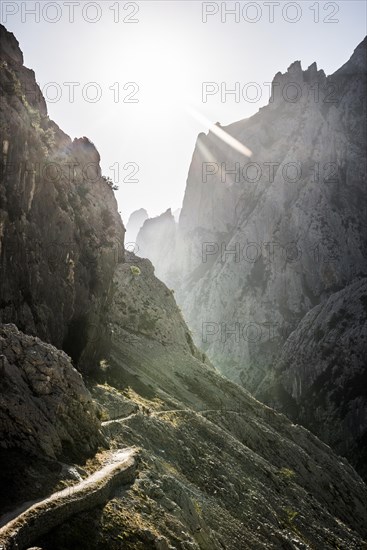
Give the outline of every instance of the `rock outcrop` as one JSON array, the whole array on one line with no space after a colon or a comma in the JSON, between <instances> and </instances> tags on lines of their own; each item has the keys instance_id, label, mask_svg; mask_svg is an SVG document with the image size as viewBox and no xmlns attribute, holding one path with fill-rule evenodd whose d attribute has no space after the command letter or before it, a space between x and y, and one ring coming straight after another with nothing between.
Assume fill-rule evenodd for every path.
<instances>
[{"instance_id":1,"label":"rock outcrop","mask_svg":"<svg viewBox=\"0 0 367 550\"><path fill-rule=\"evenodd\" d=\"M38 499L53 492L56 486L80 477L75 467L64 464L64 462L82 464L93 457L98 450L107 446L107 442L101 430L101 407L96 404L86 387L83 378L73 365L70 357L50 344L43 342L36 337L25 335L13 325L0 325L0 487L0 513L13 509L15 505Z\"/></svg>"},{"instance_id":2,"label":"rock outcrop","mask_svg":"<svg viewBox=\"0 0 367 550\"><path fill-rule=\"evenodd\" d=\"M349 61L329 77L314 64L304 71L299 61L293 63L285 74L279 73L274 77L270 102L251 118L199 135L190 168L180 221L169 251L159 257L154 254L163 241L151 231L142 249L157 267L157 273L174 290L197 345L203 350L222 373L259 396L267 395L270 403L275 402L265 386L288 338L308 312L367 273L366 125L366 39L356 49ZM298 375L295 368L289 368L289 387L301 378L310 377L306 387L314 383L322 366L313 360L305 375ZM366 415L362 384L356 391L361 399L360 415ZM342 380L350 379L349 363L344 363ZM312 388L322 401L322 388L316 384ZM251 151L251 157L243 155L243 145ZM345 354L352 353L354 343L350 342ZM309 414L313 414L313 400L309 400ZM338 390L330 383L330 392ZM363 370L362 361L357 369ZM292 346L292 338L286 348ZM323 435L321 425L318 434Z\"/></svg>"},{"instance_id":3,"label":"rock outcrop","mask_svg":"<svg viewBox=\"0 0 367 550\"><path fill-rule=\"evenodd\" d=\"M14 325L0 325L0 425L1 451L16 450L30 456L45 457L51 459L60 458L76 460L94 454L99 445L104 443L97 408L85 386L81 375L72 365L69 357L64 353L34 337L28 336L17 330Z\"/></svg>"}]
</instances>

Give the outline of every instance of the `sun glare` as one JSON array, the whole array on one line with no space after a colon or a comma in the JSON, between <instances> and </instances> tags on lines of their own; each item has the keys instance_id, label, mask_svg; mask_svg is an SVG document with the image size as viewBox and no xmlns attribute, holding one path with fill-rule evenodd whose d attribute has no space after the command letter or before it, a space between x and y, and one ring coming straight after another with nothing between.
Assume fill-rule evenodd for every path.
<instances>
[{"instance_id":1,"label":"sun glare","mask_svg":"<svg viewBox=\"0 0 367 550\"><path fill-rule=\"evenodd\" d=\"M207 128L220 139L236 151L243 155L247 157L252 157L252 151L242 143L226 132L222 128L216 124L214 124L207 118L202 114L192 107L188 107L187 112L198 122L205 128Z\"/></svg>"},{"instance_id":2,"label":"sun glare","mask_svg":"<svg viewBox=\"0 0 367 550\"><path fill-rule=\"evenodd\" d=\"M166 39L161 41L156 39L154 41L147 38L137 47L132 50L128 63L131 73L136 74L138 79L140 100L141 105L147 108L166 113L174 109L179 109L184 107L189 92L190 84L190 73L184 49L180 46L179 42L172 42L168 48Z\"/></svg>"}]
</instances>

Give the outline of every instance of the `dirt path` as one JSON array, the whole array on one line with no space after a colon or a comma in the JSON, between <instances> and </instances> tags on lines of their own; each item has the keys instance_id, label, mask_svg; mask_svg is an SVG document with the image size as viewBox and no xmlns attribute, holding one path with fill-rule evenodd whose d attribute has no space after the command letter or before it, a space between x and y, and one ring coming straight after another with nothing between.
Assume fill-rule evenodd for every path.
<instances>
[{"instance_id":1,"label":"dirt path","mask_svg":"<svg viewBox=\"0 0 367 550\"><path fill-rule=\"evenodd\" d=\"M106 465L86 479L75 485L59 491L44 499L36 501L24 503L11 512L0 518L0 550L21 550L30 546L38 538L73 515L88 510L107 501L113 489L118 485L131 482L135 479L136 461L136 449L128 448L128 449L112 452Z\"/></svg>"},{"instance_id":2,"label":"dirt path","mask_svg":"<svg viewBox=\"0 0 367 550\"><path fill-rule=\"evenodd\" d=\"M148 414L145 413L146 416L151 417L162 415L170 413L194 413L198 414L215 413L221 412L224 413L247 414L245 411L225 409L217 409L199 410L189 409L178 409L155 411L151 410ZM139 414L144 414L142 410L140 410L125 416L120 416L107 421L102 422L102 427L106 427L126 421L135 416Z\"/></svg>"}]
</instances>

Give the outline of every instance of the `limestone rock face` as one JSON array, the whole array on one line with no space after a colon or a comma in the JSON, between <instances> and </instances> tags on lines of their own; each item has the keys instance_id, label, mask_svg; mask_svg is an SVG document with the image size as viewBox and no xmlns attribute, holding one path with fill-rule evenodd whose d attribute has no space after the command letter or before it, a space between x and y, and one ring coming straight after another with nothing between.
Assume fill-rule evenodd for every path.
<instances>
[{"instance_id":1,"label":"limestone rock face","mask_svg":"<svg viewBox=\"0 0 367 550\"><path fill-rule=\"evenodd\" d=\"M113 191L101 175L99 154L94 145L85 137L71 141L47 115L46 104L36 83L34 73L22 65L23 56L13 35L0 25L1 44L0 71L1 102L0 106L1 152L0 223L0 320L5 323L14 323L22 330L66 350L78 362L87 341L99 321L105 298L105 291L111 281L115 264L123 258L124 228L118 213Z\"/></svg>"},{"instance_id":2,"label":"limestone rock face","mask_svg":"<svg viewBox=\"0 0 367 550\"><path fill-rule=\"evenodd\" d=\"M366 39L356 49L348 62L329 77L314 63L304 72L299 61L292 64L285 74L279 73L274 77L270 102L251 118L199 135L190 168L181 215L171 250L160 256L154 254L162 241L152 233L143 249L162 279L176 291L176 298L193 333L194 340L220 371L257 395L265 395L265 382L273 369L289 336L308 312L367 273L366 126ZM297 375L297 366L290 369L286 387L297 386L301 379L303 389L311 386L324 368L314 360L306 373ZM221 131L237 141L233 147L220 137ZM244 145L252 152L251 158L239 152ZM346 362L342 377L347 380L349 367ZM360 415L366 415L362 397ZM313 387L314 392L321 397L320 388ZM346 353L351 352L354 346L351 341ZM267 393L269 403L275 403L274 399ZM314 400L309 401L312 416ZM307 410L307 398L302 407Z\"/></svg>"},{"instance_id":3,"label":"limestone rock face","mask_svg":"<svg viewBox=\"0 0 367 550\"><path fill-rule=\"evenodd\" d=\"M85 386L81 376L72 365L69 357L64 353L34 337L26 336L13 325L0 325L0 383L1 387L0 398L0 429L1 451L16 450L26 455L40 456L53 459L61 457L75 460L92 454L105 441L100 430L101 426L97 416L97 408Z\"/></svg>"},{"instance_id":4,"label":"limestone rock face","mask_svg":"<svg viewBox=\"0 0 367 550\"><path fill-rule=\"evenodd\" d=\"M305 314L333 293L350 283L359 274L367 273L366 241L367 235L367 214L365 161L366 139L364 122L366 111L366 80L361 59L365 55L366 41L357 49L348 63L328 79L313 66L303 72L298 64L291 66L285 75L276 75L273 101L252 118L229 126L224 130L253 151L251 159L241 157L212 134L200 136L190 169L179 227L182 239L188 243L187 252L182 254L184 289L176 295L198 342L223 372L255 392L266 372L276 359L283 343ZM201 177L208 153L220 163L224 162L227 170L241 166L240 182L232 181L223 182L225 174L218 172L205 183ZM295 82L302 91L299 101L292 102L276 95L278 90L291 90ZM203 323L215 323L216 332L212 338L203 333ZM318 102L314 98L313 90L319 90ZM239 331L232 333L235 323L239 324Z\"/></svg>"},{"instance_id":5,"label":"limestone rock face","mask_svg":"<svg viewBox=\"0 0 367 550\"><path fill-rule=\"evenodd\" d=\"M139 232L137 238L137 256L144 258L149 258L153 264L158 277L168 281L172 272L174 273L175 269L169 265L173 258L172 253L175 247L177 224L170 208L166 212L154 218L147 219Z\"/></svg>"},{"instance_id":6,"label":"limestone rock face","mask_svg":"<svg viewBox=\"0 0 367 550\"><path fill-rule=\"evenodd\" d=\"M331 295L328 299L308 312L284 345L274 371L263 384L263 398L282 410L296 421L306 426L334 448L343 456L347 456L363 477L367 476L366 465L367 402L366 382L367 378L366 358L367 340L367 279L364 278Z\"/></svg>"},{"instance_id":7,"label":"limestone rock face","mask_svg":"<svg viewBox=\"0 0 367 550\"><path fill-rule=\"evenodd\" d=\"M22 93L30 106L38 110L42 116L47 116L47 108L45 100L38 85L35 80L35 74L33 70L24 67L23 53L20 49L19 44L13 33L9 32L1 25L0 31L1 41L1 58L2 70L6 67L13 69L18 76L19 81L22 83L22 91L17 81L13 79L9 82L1 82L6 85L8 94L16 91L19 95ZM6 139L6 136L2 136L2 139Z\"/></svg>"},{"instance_id":8,"label":"limestone rock face","mask_svg":"<svg viewBox=\"0 0 367 550\"><path fill-rule=\"evenodd\" d=\"M125 242L135 244L136 242L137 236L140 230L144 223L148 218L148 212L142 208L134 212L130 216L126 228Z\"/></svg>"}]
</instances>

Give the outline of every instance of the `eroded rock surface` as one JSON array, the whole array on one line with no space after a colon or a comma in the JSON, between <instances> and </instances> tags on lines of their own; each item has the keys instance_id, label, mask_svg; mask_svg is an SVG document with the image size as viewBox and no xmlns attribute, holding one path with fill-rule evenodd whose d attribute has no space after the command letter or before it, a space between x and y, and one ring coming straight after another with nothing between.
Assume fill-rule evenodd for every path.
<instances>
[{"instance_id":1,"label":"eroded rock surface","mask_svg":"<svg viewBox=\"0 0 367 550\"><path fill-rule=\"evenodd\" d=\"M140 257L145 258L149 258L154 265L157 277L161 279L167 279L174 278L175 267L171 266L168 274L166 270L169 262L173 261L172 253L174 249L174 244L176 241L177 224L170 208L159 216L152 218L146 220L138 233L136 241L136 254Z\"/></svg>"},{"instance_id":2,"label":"eroded rock surface","mask_svg":"<svg viewBox=\"0 0 367 550\"><path fill-rule=\"evenodd\" d=\"M78 362L86 342L97 329L102 315L106 292L112 279L115 264L123 258L124 228L117 210L117 204L112 190L101 174L99 154L94 145L85 137L73 141L48 117L45 101L36 83L34 72L23 66L23 56L15 37L0 24L0 77L1 99L0 105L1 151L0 222L0 322L14 323L22 330L64 349Z\"/></svg>"},{"instance_id":3,"label":"eroded rock surface","mask_svg":"<svg viewBox=\"0 0 367 550\"><path fill-rule=\"evenodd\" d=\"M367 382L366 354L367 346L367 280L364 278L331 295L327 300L307 313L285 344L274 370L263 385L263 398L287 414L296 421L304 425L317 434L340 454L347 457L366 479Z\"/></svg>"},{"instance_id":4,"label":"eroded rock surface","mask_svg":"<svg viewBox=\"0 0 367 550\"><path fill-rule=\"evenodd\" d=\"M50 458L62 457L75 460L93 454L104 441L98 416L98 410L83 382L81 375L72 365L69 357L64 353L34 337L28 336L17 330L14 325L0 325L0 438L2 451L17 450L29 456L40 456Z\"/></svg>"}]
</instances>

